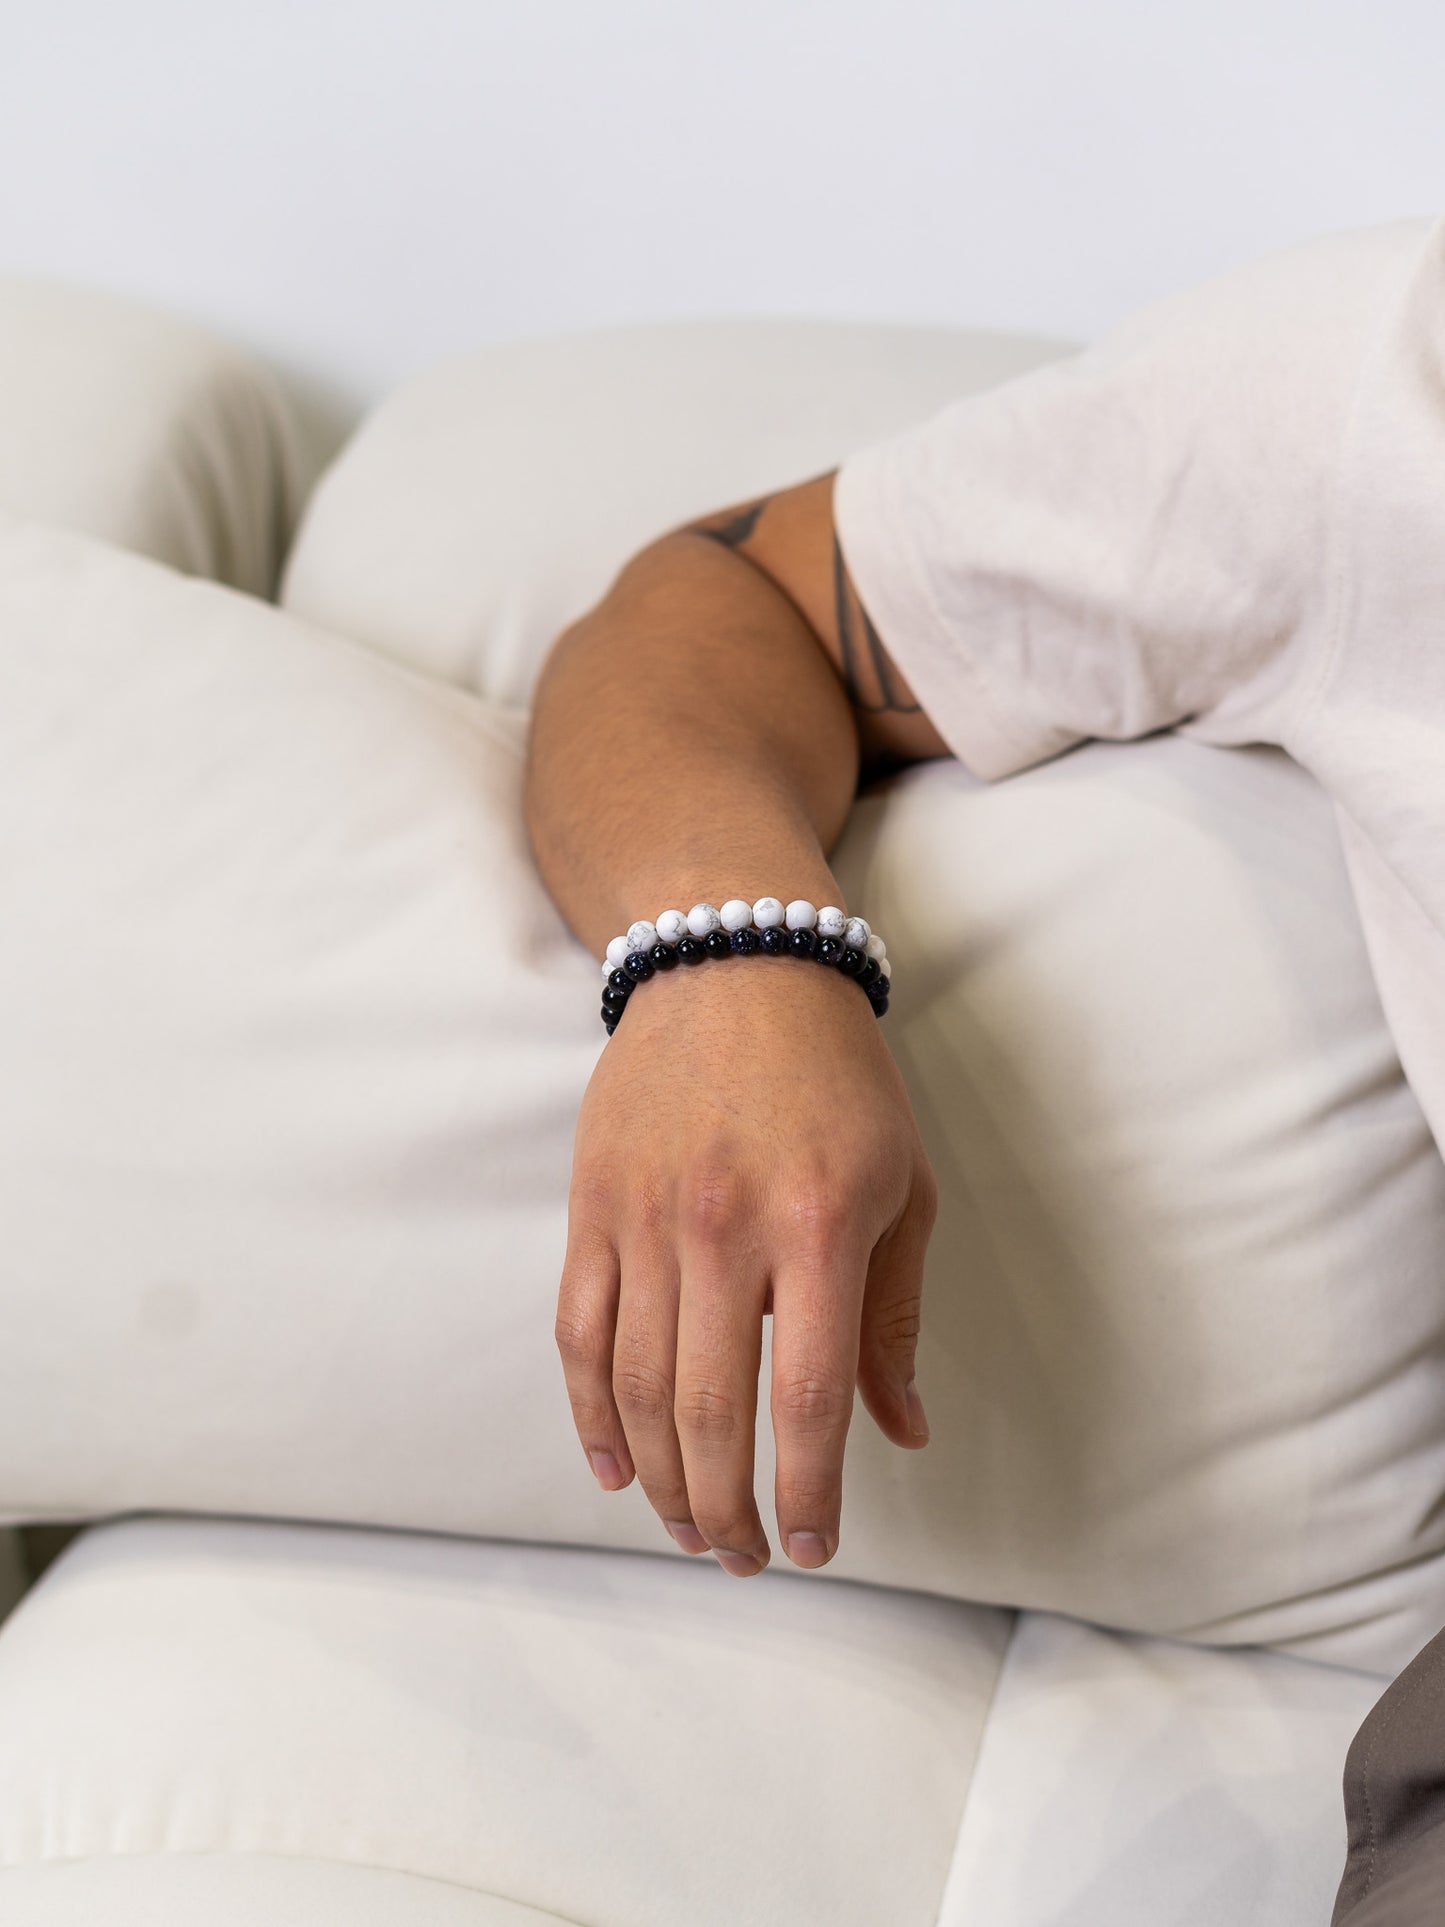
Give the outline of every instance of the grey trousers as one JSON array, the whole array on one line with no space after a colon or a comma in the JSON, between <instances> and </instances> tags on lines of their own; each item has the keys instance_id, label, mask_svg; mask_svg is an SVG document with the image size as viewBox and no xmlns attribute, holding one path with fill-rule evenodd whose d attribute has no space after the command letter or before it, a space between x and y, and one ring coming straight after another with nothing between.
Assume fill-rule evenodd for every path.
<instances>
[{"instance_id":1,"label":"grey trousers","mask_svg":"<svg viewBox=\"0 0 1445 1927\"><path fill-rule=\"evenodd\" d=\"M1445 1927L1445 1632L1444 1628L1385 1690L1351 1743L1343 1770L1348 1855L1330 1927Z\"/></svg>"}]
</instances>

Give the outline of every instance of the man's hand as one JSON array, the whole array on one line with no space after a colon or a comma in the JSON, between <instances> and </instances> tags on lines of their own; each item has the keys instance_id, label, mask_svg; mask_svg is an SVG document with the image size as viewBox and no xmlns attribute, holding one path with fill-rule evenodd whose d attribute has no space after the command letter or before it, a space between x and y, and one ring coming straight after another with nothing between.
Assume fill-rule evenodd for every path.
<instances>
[{"instance_id":1,"label":"man's hand","mask_svg":"<svg viewBox=\"0 0 1445 1927\"><path fill-rule=\"evenodd\" d=\"M714 1550L727 1570L744 1577L765 1567L771 1551L753 1496L754 1446L763 1315L773 1313L771 1416L776 1442L776 1515L782 1542L798 1566L822 1566L838 1549L844 1450L856 1384L873 1419L895 1444L919 1447L928 1436L913 1380L925 1248L936 1216L937 1191L900 1075L870 1004L847 977L797 959L755 953L656 975L635 991L588 1084L577 1131L556 1331L578 1434L603 1486L616 1490L638 1475L648 1499L684 1551Z\"/></svg>"}]
</instances>

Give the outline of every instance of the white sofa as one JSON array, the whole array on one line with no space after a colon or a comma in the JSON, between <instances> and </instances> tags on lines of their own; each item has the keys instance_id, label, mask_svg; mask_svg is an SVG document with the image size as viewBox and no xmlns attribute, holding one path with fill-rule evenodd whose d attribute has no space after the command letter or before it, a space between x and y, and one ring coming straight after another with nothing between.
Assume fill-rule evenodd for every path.
<instances>
[{"instance_id":1,"label":"white sofa","mask_svg":"<svg viewBox=\"0 0 1445 1927\"><path fill-rule=\"evenodd\" d=\"M638 1489L599 1491L573 1432L552 1334L574 1115L605 1037L595 1015L598 970L536 880L518 807L528 696L546 643L635 545L684 516L814 472L969 387L1017 376L1061 344L805 323L635 330L461 358L397 390L315 479L277 381L189 328L80 291L8 285L0 308L0 1524L79 1528L32 1585L33 1530L1 1544L0 1777L0 1919L5 1927L575 1922L590 1927L977 1927L1324 1927L1343 1862L1342 1761L1366 1710L1445 1616L1445 1174L1382 1021L1325 797L1279 753L1215 751L1176 737L1091 746L994 787L949 762L917 767L863 794L833 859L848 898L888 932L900 983L887 1024L943 1194L927 1272L919 1377L934 1437L918 1455L889 1447L859 1407L850 1436L841 1550L829 1568L739 1580L675 1550ZM771 1438L758 1435L759 1507L771 1525Z\"/></svg>"}]
</instances>

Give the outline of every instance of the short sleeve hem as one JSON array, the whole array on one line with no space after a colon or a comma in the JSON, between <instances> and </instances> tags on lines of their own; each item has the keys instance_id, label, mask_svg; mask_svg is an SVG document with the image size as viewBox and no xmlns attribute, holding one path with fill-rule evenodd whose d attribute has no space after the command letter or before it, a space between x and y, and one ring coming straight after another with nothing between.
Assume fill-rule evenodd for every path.
<instances>
[{"instance_id":1,"label":"short sleeve hem","mask_svg":"<svg viewBox=\"0 0 1445 1927\"><path fill-rule=\"evenodd\" d=\"M958 760L982 781L997 780L1052 757L1082 740L1068 729L1022 713L1002 697L968 638L943 617L907 514L899 511L899 487L893 472L899 442L892 438L858 450L842 463L835 476L833 507L835 533L855 588L882 641L936 729Z\"/></svg>"}]
</instances>

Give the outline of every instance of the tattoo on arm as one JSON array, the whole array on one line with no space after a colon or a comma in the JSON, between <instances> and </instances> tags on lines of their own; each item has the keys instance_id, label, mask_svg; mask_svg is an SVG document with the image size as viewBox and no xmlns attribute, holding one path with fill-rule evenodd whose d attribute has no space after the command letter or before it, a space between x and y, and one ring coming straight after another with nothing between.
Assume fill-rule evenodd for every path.
<instances>
[{"instance_id":1,"label":"tattoo on arm","mask_svg":"<svg viewBox=\"0 0 1445 1927\"><path fill-rule=\"evenodd\" d=\"M751 537L762 514L771 501L772 497L765 497L745 509L717 523L698 523L691 525L691 530L717 542L725 547L735 549L741 547Z\"/></svg>"},{"instance_id":2,"label":"tattoo on arm","mask_svg":"<svg viewBox=\"0 0 1445 1927\"><path fill-rule=\"evenodd\" d=\"M922 706L919 702L907 703L900 701L889 676L886 655L880 637L856 593L850 595L850 587L840 545L835 534L833 546L835 609L840 648L843 680L851 702L860 711L872 712L920 713ZM863 658L870 664L883 700L866 700L859 683L859 674ZM861 627L861 646L858 633Z\"/></svg>"}]
</instances>

